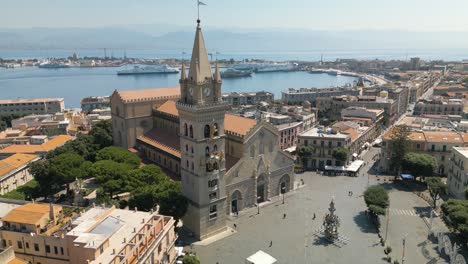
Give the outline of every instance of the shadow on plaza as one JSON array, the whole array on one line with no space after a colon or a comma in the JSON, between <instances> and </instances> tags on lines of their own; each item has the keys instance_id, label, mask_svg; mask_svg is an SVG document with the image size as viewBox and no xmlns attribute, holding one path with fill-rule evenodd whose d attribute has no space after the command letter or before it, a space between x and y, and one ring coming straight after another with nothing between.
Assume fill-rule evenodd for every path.
<instances>
[{"instance_id":1,"label":"shadow on plaza","mask_svg":"<svg viewBox=\"0 0 468 264\"><path fill-rule=\"evenodd\" d=\"M394 177L392 176L390 181L383 181L379 184L383 187L388 191L395 190L405 192L422 192L426 190L427 189L425 185L423 183L415 181L410 182L406 182L401 180L398 180L394 181L393 179Z\"/></svg>"},{"instance_id":2,"label":"shadow on plaza","mask_svg":"<svg viewBox=\"0 0 468 264\"><path fill-rule=\"evenodd\" d=\"M361 232L366 233L372 233L377 234L377 229L373 223L371 222L370 218L366 215L364 211L360 211L358 215L354 216L353 219L356 224L360 229Z\"/></svg>"}]
</instances>

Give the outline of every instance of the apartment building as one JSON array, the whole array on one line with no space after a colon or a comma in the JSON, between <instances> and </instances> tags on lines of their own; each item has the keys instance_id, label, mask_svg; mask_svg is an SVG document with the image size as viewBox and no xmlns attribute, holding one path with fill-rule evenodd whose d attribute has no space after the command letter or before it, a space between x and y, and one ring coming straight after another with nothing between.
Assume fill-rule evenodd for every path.
<instances>
[{"instance_id":1,"label":"apartment building","mask_svg":"<svg viewBox=\"0 0 468 264\"><path fill-rule=\"evenodd\" d=\"M41 114L53 114L61 112L65 109L64 102L64 98L40 98L36 99L26 99L4 100L0 100L0 115L18 115Z\"/></svg>"},{"instance_id":2,"label":"apartment building","mask_svg":"<svg viewBox=\"0 0 468 264\"><path fill-rule=\"evenodd\" d=\"M132 263L174 263L176 255L174 244L177 237L174 231L175 220L171 217L159 215L153 212L143 212L110 208L92 208L72 219L70 213L65 213L62 206L30 203L14 208L2 218L3 225L0 231L0 248L12 247L17 258L33 264L83 264L94 263L109 264Z\"/></svg>"},{"instance_id":3,"label":"apartment building","mask_svg":"<svg viewBox=\"0 0 468 264\"><path fill-rule=\"evenodd\" d=\"M11 156L0 161L0 195L3 195L14 190L30 181L34 178L29 172L29 165L34 162L40 159L40 157L36 155L24 154L15 154Z\"/></svg>"},{"instance_id":4,"label":"apartment building","mask_svg":"<svg viewBox=\"0 0 468 264\"><path fill-rule=\"evenodd\" d=\"M360 90L355 87L338 87L334 88L302 88L298 89L290 88L286 91L282 92L282 100L286 103L301 103L305 101L309 101L315 105L317 98L322 97L332 97L346 95L357 96L360 94Z\"/></svg>"},{"instance_id":5,"label":"apartment building","mask_svg":"<svg viewBox=\"0 0 468 264\"><path fill-rule=\"evenodd\" d=\"M260 92L245 92L237 93L239 92L224 93L222 96L223 101L227 102L228 103L233 106L246 105L253 105L257 104L261 102L265 102L270 103L274 101L274 94L270 92L262 91L258 91Z\"/></svg>"},{"instance_id":6,"label":"apartment building","mask_svg":"<svg viewBox=\"0 0 468 264\"><path fill-rule=\"evenodd\" d=\"M468 148L464 147L453 147L452 150L452 155L450 161L448 172L447 183L449 193L458 199L466 199L465 194L465 190L468 186Z\"/></svg>"},{"instance_id":7,"label":"apartment building","mask_svg":"<svg viewBox=\"0 0 468 264\"><path fill-rule=\"evenodd\" d=\"M421 100L415 105L414 110L414 115L456 115L463 116L464 110L464 99L447 99L440 96L435 96L430 100Z\"/></svg>"}]
</instances>

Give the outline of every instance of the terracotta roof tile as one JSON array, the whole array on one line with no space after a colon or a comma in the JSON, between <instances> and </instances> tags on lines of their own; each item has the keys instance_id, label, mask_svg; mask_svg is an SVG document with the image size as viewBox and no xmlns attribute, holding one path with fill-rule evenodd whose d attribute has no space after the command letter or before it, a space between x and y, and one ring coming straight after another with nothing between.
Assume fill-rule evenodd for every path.
<instances>
[{"instance_id":1,"label":"terracotta roof tile","mask_svg":"<svg viewBox=\"0 0 468 264\"><path fill-rule=\"evenodd\" d=\"M0 160L0 178L7 175L11 172L17 169L30 163L30 162L39 158L40 157L36 155L24 154L15 154L11 156L2 160Z\"/></svg>"},{"instance_id":2,"label":"terracotta roof tile","mask_svg":"<svg viewBox=\"0 0 468 264\"><path fill-rule=\"evenodd\" d=\"M11 145L5 148L0 150L0 153L31 153L29 154L36 153L42 153L50 151L65 144L67 142L73 139L74 137L66 135L59 135L52 139L51 139L44 143L40 145Z\"/></svg>"},{"instance_id":3,"label":"terracotta roof tile","mask_svg":"<svg viewBox=\"0 0 468 264\"><path fill-rule=\"evenodd\" d=\"M145 89L135 90L115 91L122 100L127 102L136 101L144 101L158 99L162 99L167 98L167 99L180 97L180 87L167 87L163 88L159 88Z\"/></svg>"},{"instance_id":4,"label":"terracotta roof tile","mask_svg":"<svg viewBox=\"0 0 468 264\"><path fill-rule=\"evenodd\" d=\"M2 221L27 224L36 224L44 215L49 214L50 209L50 205L46 204L41 204L30 203L23 205L12 210L6 215L2 219ZM62 209L62 207L58 205L54 205L54 210L58 211Z\"/></svg>"},{"instance_id":5,"label":"terracotta roof tile","mask_svg":"<svg viewBox=\"0 0 468 264\"><path fill-rule=\"evenodd\" d=\"M173 133L168 133L168 132L156 129L153 129L138 138L141 141L154 147L170 154L178 158L181 158L180 145L180 140L177 134Z\"/></svg>"},{"instance_id":6,"label":"terracotta roof tile","mask_svg":"<svg viewBox=\"0 0 468 264\"><path fill-rule=\"evenodd\" d=\"M227 133L237 134L239 135L244 136L257 124L256 120L235 115L229 114L225 114L224 128ZM157 111L179 117L175 101L169 100L156 109Z\"/></svg>"},{"instance_id":7,"label":"terracotta roof tile","mask_svg":"<svg viewBox=\"0 0 468 264\"><path fill-rule=\"evenodd\" d=\"M257 124L256 120L239 116L230 114L225 114L224 125L224 127L225 131L226 131L244 136Z\"/></svg>"},{"instance_id":8,"label":"terracotta roof tile","mask_svg":"<svg viewBox=\"0 0 468 264\"><path fill-rule=\"evenodd\" d=\"M360 132L352 128L348 128L348 129L341 131L341 133L350 135L352 141L353 141L358 138L361 134Z\"/></svg>"}]
</instances>

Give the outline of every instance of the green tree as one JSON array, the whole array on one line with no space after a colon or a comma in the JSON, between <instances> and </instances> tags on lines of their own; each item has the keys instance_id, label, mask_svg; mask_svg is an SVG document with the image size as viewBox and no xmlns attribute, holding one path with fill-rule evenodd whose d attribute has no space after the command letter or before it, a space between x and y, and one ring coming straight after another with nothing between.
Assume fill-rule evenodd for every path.
<instances>
[{"instance_id":1,"label":"green tree","mask_svg":"<svg viewBox=\"0 0 468 264\"><path fill-rule=\"evenodd\" d=\"M413 176L418 177L422 177L423 179L427 176L432 176L437 166L437 162L435 158L428 154L422 153L418 153L410 152L405 155L402 161L402 167L404 171L410 172Z\"/></svg>"},{"instance_id":2,"label":"green tree","mask_svg":"<svg viewBox=\"0 0 468 264\"><path fill-rule=\"evenodd\" d=\"M197 257L193 255L187 255L189 254L185 255L184 256L182 260L182 263L185 264L200 264L200 262Z\"/></svg>"},{"instance_id":3,"label":"green tree","mask_svg":"<svg viewBox=\"0 0 468 264\"><path fill-rule=\"evenodd\" d=\"M443 203L441 207L443 214L443 218L447 225L452 228L456 230L461 235L466 243L468 240L468 200L462 200L450 199Z\"/></svg>"},{"instance_id":4,"label":"green tree","mask_svg":"<svg viewBox=\"0 0 468 264\"><path fill-rule=\"evenodd\" d=\"M92 128L89 134L93 139L93 143L99 146L100 149L110 146L113 144L112 133L112 124L111 120L104 120L106 121L101 121L95 124Z\"/></svg>"},{"instance_id":5,"label":"green tree","mask_svg":"<svg viewBox=\"0 0 468 264\"><path fill-rule=\"evenodd\" d=\"M464 191L465 193L465 199L468 199L468 187L466 187Z\"/></svg>"},{"instance_id":6,"label":"green tree","mask_svg":"<svg viewBox=\"0 0 468 264\"><path fill-rule=\"evenodd\" d=\"M348 150L342 147L339 147L334 149L332 154L333 158L337 160L341 166L342 165L347 161L349 153Z\"/></svg>"},{"instance_id":7,"label":"green tree","mask_svg":"<svg viewBox=\"0 0 468 264\"><path fill-rule=\"evenodd\" d=\"M64 153L50 160L49 164L50 166L49 170L55 180L62 184L66 184L68 194L69 188L69 184L77 178L83 178L88 171L88 167L90 167L91 163L85 161L83 157L77 154L73 153Z\"/></svg>"},{"instance_id":8,"label":"green tree","mask_svg":"<svg viewBox=\"0 0 468 264\"><path fill-rule=\"evenodd\" d=\"M123 148L114 146L110 146L102 149L98 151L96 157L96 161L107 160L111 160L120 163L126 163L130 165L134 168L138 167L140 165L141 159L134 153L129 152L129 151Z\"/></svg>"},{"instance_id":9,"label":"green tree","mask_svg":"<svg viewBox=\"0 0 468 264\"><path fill-rule=\"evenodd\" d=\"M385 215L385 210L389 205L389 197L387 191L381 186L375 185L377 186L372 186L368 187L366 191L364 193L364 199L366 204L370 211L377 215Z\"/></svg>"},{"instance_id":10,"label":"green tree","mask_svg":"<svg viewBox=\"0 0 468 264\"><path fill-rule=\"evenodd\" d=\"M408 138L409 134L409 130L407 126L403 125L398 125L393 128L391 138L391 148L390 165L394 170L395 175L398 176L400 172L404 156L405 156L408 150L409 141Z\"/></svg>"},{"instance_id":11,"label":"green tree","mask_svg":"<svg viewBox=\"0 0 468 264\"><path fill-rule=\"evenodd\" d=\"M468 77L466 77L462 79L463 84L464 83L468 83Z\"/></svg>"},{"instance_id":12,"label":"green tree","mask_svg":"<svg viewBox=\"0 0 468 264\"><path fill-rule=\"evenodd\" d=\"M126 186L127 190L131 192L137 189L145 186L159 184L168 179L168 178L164 173L157 165L151 164L152 165L147 165L140 168L129 171L127 178Z\"/></svg>"},{"instance_id":13,"label":"green tree","mask_svg":"<svg viewBox=\"0 0 468 264\"><path fill-rule=\"evenodd\" d=\"M304 167L306 167L307 161L311 156L313 152L313 148L309 146L304 146L300 147L297 153Z\"/></svg>"},{"instance_id":14,"label":"green tree","mask_svg":"<svg viewBox=\"0 0 468 264\"><path fill-rule=\"evenodd\" d=\"M446 185L442 181L440 177L429 177L426 179L426 183L431 197L433 202L433 208L435 209L437 205L437 200L441 199L440 198L440 195L445 194L446 190Z\"/></svg>"},{"instance_id":15,"label":"green tree","mask_svg":"<svg viewBox=\"0 0 468 264\"><path fill-rule=\"evenodd\" d=\"M118 163L114 161L108 160L101 160L103 161L98 161L93 164L89 171L91 177L94 177L97 183L101 184L103 191L111 197L115 194L120 193L126 191L125 185L128 180L128 173L132 168L129 164L123 163Z\"/></svg>"},{"instance_id":16,"label":"green tree","mask_svg":"<svg viewBox=\"0 0 468 264\"><path fill-rule=\"evenodd\" d=\"M42 160L34 162L30 165L29 171L36 181L39 187L39 192L41 196L46 198L60 190L61 183L58 183L54 175L50 171L50 165L49 160Z\"/></svg>"}]
</instances>

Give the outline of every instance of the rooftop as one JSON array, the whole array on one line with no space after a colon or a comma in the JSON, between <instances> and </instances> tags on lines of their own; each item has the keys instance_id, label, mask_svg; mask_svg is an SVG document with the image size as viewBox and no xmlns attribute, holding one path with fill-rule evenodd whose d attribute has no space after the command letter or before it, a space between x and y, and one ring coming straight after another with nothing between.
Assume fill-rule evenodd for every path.
<instances>
[{"instance_id":1,"label":"rooftop","mask_svg":"<svg viewBox=\"0 0 468 264\"><path fill-rule=\"evenodd\" d=\"M134 90L114 91L120 97L122 101L127 102L147 101L149 100L172 99L180 97L180 87L167 87L165 88L158 88L146 89Z\"/></svg>"},{"instance_id":2,"label":"rooftop","mask_svg":"<svg viewBox=\"0 0 468 264\"><path fill-rule=\"evenodd\" d=\"M74 137L66 135L60 135L55 137L40 145L11 145L5 148L0 150L0 154L21 153L41 153L50 151L65 144L67 142L73 139L74 139Z\"/></svg>"},{"instance_id":3,"label":"rooftop","mask_svg":"<svg viewBox=\"0 0 468 264\"><path fill-rule=\"evenodd\" d=\"M29 203L24 205L23 205L13 209L7 215L2 218L2 221L26 224L30 224L35 225L40 219L49 214L50 210L50 204L43 204ZM58 205L53 205L56 211L61 211L62 207Z\"/></svg>"},{"instance_id":4,"label":"rooftop","mask_svg":"<svg viewBox=\"0 0 468 264\"><path fill-rule=\"evenodd\" d=\"M300 136L305 137L315 137L332 138L345 139L349 137L351 136L347 134L338 133L340 132L334 134L330 133L326 133L326 130L320 130L319 128L315 127L300 134Z\"/></svg>"},{"instance_id":5,"label":"rooftop","mask_svg":"<svg viewBox=\"0 0 468 264\"><path fill-rule=\"evenodd\" d=\"M181 158L180 145L180 140L177 134L173 133L169 133L163 130L154 128L137 139L141 141L154 147L170 154L176 157Z\"/></svg>"},{"instance_id":6,"label":"rooftop","mask_svg":"<svg viewBox=\"0 0 468 264\"><path fill-rule=\"evenodd\" d=\"M30 103L49 102L54 102L59 101L63 102L64 100L64 98L37 98L33 99L18 99L4 100L0 100L0 104L4 104L21 103Z\"/></svg>"},{"instance_id":7,"label":"rooftop","mask_svg":"<svg viewBox=\"0 0 468 264\"><path fill-rule=\"evenodd\" d=\"M8 175L12 172L26 165L35 160L39 159L39 156L35 155L25 154L15 154L11 156L2 160L0 160L0 178Z\"/></svg>"},{"instance_id":8,"label":"rooftop","mask_svg":"<svg viewBox=\"0 0 468 264\"><path fill-rule=\"evenodd\" d=\"M457 152L462 155L467 159L468 159L468 147L453 147L452 149L456 152Z\"/></svg>"}]
</instances>

